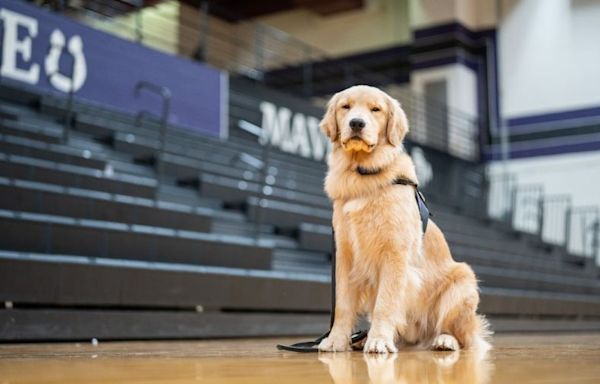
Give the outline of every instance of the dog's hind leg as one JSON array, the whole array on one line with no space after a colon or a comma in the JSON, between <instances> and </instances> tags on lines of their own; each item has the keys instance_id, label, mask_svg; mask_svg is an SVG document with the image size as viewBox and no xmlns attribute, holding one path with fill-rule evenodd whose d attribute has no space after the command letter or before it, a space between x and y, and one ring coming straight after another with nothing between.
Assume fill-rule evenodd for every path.
<instances>
[{"instance_id":1,"label":"dog's hind leg","mask_svg":"<svg viewBox=\"0 0 600 384\"><path fill-rule=\"evenodd\" d=\"M436 319L432 349L439 350L457 350L461 348L482 347L487 345L485 338L488 334L487 323L483 317L476 313L479 302L479 295L475 276L470 267L463 263L457 263L444 277L443 283L439 285L436 294L431 297L433 313Z\"/></svg>"}]
</instances>

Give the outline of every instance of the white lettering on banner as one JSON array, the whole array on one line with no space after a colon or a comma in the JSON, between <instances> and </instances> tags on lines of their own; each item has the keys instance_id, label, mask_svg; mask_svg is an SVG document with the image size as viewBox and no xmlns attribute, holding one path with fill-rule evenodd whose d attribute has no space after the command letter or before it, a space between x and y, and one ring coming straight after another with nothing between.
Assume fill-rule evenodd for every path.
<instances>
[{"instance_id":1,"label":"white lettering on banner","mask_svg":"<svg viewBox=\"0 0 600 384\"><path fill-rule=\"evenodd\" d=\"M259 141L263 146L269 143L285 152L299 155L306 158L312 158L318 161L323 160L329 149L330 144L326 137L320 133L319 126L319 122L317 118L299 113L293 114L289 108L279 107L272 103L264 101L259 106L262 113L262 128Z\"/></svg>"},{"instance_id":2,"label":"white lettering on banner","mask_svg":"<svg viewBox=\"0 0 600 384\"><path fill-rule=\"evenodd\" d=\"M299 153L303 157L311 157L311 150L307 131L306 126L306 120L303 114L298 113L294 115L292 123L292 127L290 140L287 141L290 143L290 148L289 152L295 153Z\"/></svg>"},{"instance_id":3,"label":"white lettering on banner","mask_svg":"<svg viewBox=\"0 0 600 384\"><path fill-rule=\"evenodd\" d=\"M260 109L262 113L262 134L259 140L261 144L266 145L270 139L270 144L279 147L286 152L286 148L282 143L290 136L290 123L291 111L287 108L281 108L278 110L274 104L267 102L262 102L260 105Z\"/></svg>"},{"instance_id":4,"label":"white lettering on banner","mask_svg":"<svg viewBox=\"0 0 600 384\"><path fill-rule=\"evenodd\" d=\"M32 64L26 69L17 67L17 60L19 55L26 64L31 60L33 39L38 35L38 22L33 18L5 9L0 9L0 18L4 26L2 46L2 65L0 68L0 75L30 84L37 84L39 77L39 64ZM20 26L28 32L20 41L18 38Z\"/></svg>"},{"instance_id":5,"label":"white lettering on banner","mask_svg":"<svg viewBox=\"0 0 600 384\"><path fill-rule=\"evenodd\" d=\"M73 57L73 69L72 78L61 73L59 69L59 63L61 54L65 46L66 40L64 35L59 29L55 29L50 36L50 42L51 46L50 51L45 60L45 70L50 79L50 83L57 89L63 92L77 91L84 83L87 76L87 69L86 60L83 51L83 43L81 37L77 35L71 37L68 43L68 51Z\"/></svg>"},{"instance_id":6,"label":"white lettering on banner","mask_svg":"<svg viewBox=\"0 0 600 384\"><path fill-rule=\"evenodd\" d=\"M38 20L6 9L0 9L0 19L4 25L1 55L0 76L34 85L39 83L40 66L38 63L31 63L34 40L38 34ZM56 89L66 93L72 90L77 92L84 84L87 77L87 64L83 49L83 39L78 35L74 35L67 41L62 31L55 29L50 36L50 48L44 62L44 69L51 85ZM66 45L68 52L73 58L72 76L61 73L59 69L60 57ZM24 28L28 33L19 41L19 28ZM24 62L21 69L16 65L19 58ZM22 67L28 64L28 68Z\"/></svg>"},{"instance_id":7,"label":"white lettering on banner","mask_svg":"<svg viewBox=\"0 0 600 384\"><path fill-rule=\"evenodd\" d=\"M425 153L420 147L413 147L411 151L411 156L413 161L415 165L417 175L419 182L419 184L423 187L429 183L433 178L433 173L432 166L426 158Z\"/></svg>"},{"instance_id":8,"label":"white lettering on banner","mask_svg":"<svg viewBox=\"0 0 600 384\"><path fill-rule=\"evenodd\" d=\"M309 116L306 120L308 128L309 135L312 146L311 145L312 151L313 159L321 161L320 160L324 159L327 154L331 148L331 145L328 139L321 132L319 125L319 121L316 117Z\"/></svg>"}]
</instances>

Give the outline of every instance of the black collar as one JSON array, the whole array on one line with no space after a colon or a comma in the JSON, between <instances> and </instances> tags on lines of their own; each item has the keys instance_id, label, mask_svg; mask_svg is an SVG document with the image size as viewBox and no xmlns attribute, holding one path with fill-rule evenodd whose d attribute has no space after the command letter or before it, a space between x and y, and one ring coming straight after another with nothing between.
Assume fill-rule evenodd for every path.
<instances>
[{"instance_id":1,"label":"black collar","mask_svg":"<svg viewBox=\"0 0 600 384\"><path fill-rule=\"evenodd\" d=\"M359 174L363 176L370 175L375 175L380 173L381 171L381 169L375 168L376 169L370 168L366 168L361 166L357 166L356 170Z\"/></svg>"},{"instance_id":2,"label":"black collar","mask_svg":"<svg viewBox=\"0 0 600 384\"><path fill-rule=\"evenodd\" d=\"M381 168L366 168L361 166L357 166L356 171L362 176L376 175L381 172ZM392 184L407 185L413 186L413 187L417 188L418 184L412 180L403 176L399 176L392 180Z\"/></svg>"}]
</instances>

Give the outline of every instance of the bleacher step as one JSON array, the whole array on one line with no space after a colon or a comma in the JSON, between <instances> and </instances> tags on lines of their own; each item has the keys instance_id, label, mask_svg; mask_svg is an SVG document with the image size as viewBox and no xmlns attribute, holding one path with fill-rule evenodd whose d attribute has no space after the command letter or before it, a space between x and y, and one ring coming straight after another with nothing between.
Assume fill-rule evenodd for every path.
<instances>
[{"instance_id":1,"label":"bleacher step","mask_svg":"<svg viewBox=\"0 0 600 384\"><path fill-rule=\"evenodd\" d=\"M162 227L154 227L145 225L121 223L15 211L0 210L0 248L22 252L44 252L53 254L80 255L117 259L143 260L262 269L271 269L273 245L267 241L258 242L251 238L221 235Z\"/></svg>"}]
</instances>

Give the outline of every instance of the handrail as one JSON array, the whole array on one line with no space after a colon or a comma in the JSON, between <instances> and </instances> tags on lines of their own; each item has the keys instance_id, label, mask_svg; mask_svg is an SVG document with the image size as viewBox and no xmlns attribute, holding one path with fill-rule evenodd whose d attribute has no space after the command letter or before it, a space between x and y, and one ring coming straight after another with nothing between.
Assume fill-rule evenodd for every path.
<instances>
[{"instance_id":1,"label":"handrail","mask_svg":"<svg viewBox=\"0 0 600 384\"><path fill-rule=\"evenodd\" d=\"M163 138L166 133L166 127L170 113L171 93L168 88L148 81L141 81L136 84L135 91L135 96L139 97L143 89L147 89L152 92L159 95L162 99L162 108L160 117L161 127L161 138ZM144 115L152 115L154 114L150 111L143 109L136 114L136 125L139 125Z\"/></svg>"},{"instance_id":2,"label":"handrail","mask_svg":"<svg viewBox=\"0 0 600 384\"><path fill-rule=\"evenodd\" d=\"M64 118L65 120L65 124L63 130L62 138L61 139L63 144L68 143L70 135L70 131L72 127L73 117L73 107L74 89L74 85L73 74L70 79L70 83L67 101L66 113ZM51 79L58 74L58 70L48 75L49 78Z\"/></svg>"},{"instance_id":3,"label":"handrail","mask_svg":"<svg viewBox=\"0 0 600 384\"><path fill-rule=\"evenodd\" d=\"M61 140L63 144L68 143L70 136L70 131L72 127L73 119L73 100L75 91L74 88L74 63L71 69L71 75L68 80L70 80L67 101L66 111L64 119L64 126L62 135ZM59 74L60 70L61 69L57 69L47 75L50 80L55 76ZM48 49L52 49L52 45L51 47Z\"/></svg>"},{"instance_id":4,"label":"handrail","mask_svg":"<svg viewBox=\"0 0 600 384\"><path fill-rule=\"evenodd\" d=\"M136 84L135 91L135 96L139 96L140 91L145 88L146 88L158 94L165 100L170 101L171 97L171 93L168 88L149 81L141 81Z\"/></svg>"},{"instance_id":5,"label":"handrail","mask_svg":"<svg viewBox=\"0 0 600 384\"><path fill-rule=\"evenodd\" d=\"M141 81L136 84L134 91L135 97L140 97L141 92L145 89L160 96L162 100L162 108L160 117L159 146L155 158L157 173L157 177L159 181L162 179L164 172L164 167L162 159L162 154L165 150L166 142L167 124L170 113L171 101L171 92L168 88L152 82L146 81ZM142 109L136 114L136 126L140 126L144 116L152 115L152 112Z\"/></svg>"},{"instance_id":6,"label":"handrail","mask_svg":"<svg viewBox=\"0 0 600 384\"><path fill-rule=\"evenodd\" d=\"M600 265L600 208L594 205L578 206L573 206L572 198L569 194L547 195L541 184L518 184L514 173L503 172L487 175L490 193L488 195L489 200L487 217L505 222L511 228L519 232L525 232L537 236L541 244L560 246L564 252L581 257L591 257ZM507 204L503 204L498 215L498 205L507 199L511 201ZM509 220L503 220L504 212L508 212ZM491 193L493 189L497 194Z\"/></svg>"}]
</instances>

